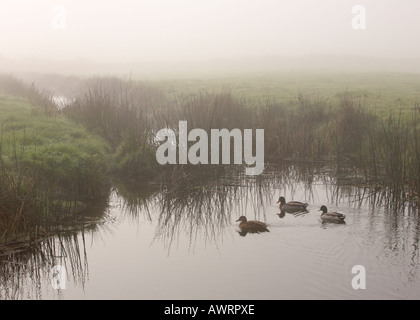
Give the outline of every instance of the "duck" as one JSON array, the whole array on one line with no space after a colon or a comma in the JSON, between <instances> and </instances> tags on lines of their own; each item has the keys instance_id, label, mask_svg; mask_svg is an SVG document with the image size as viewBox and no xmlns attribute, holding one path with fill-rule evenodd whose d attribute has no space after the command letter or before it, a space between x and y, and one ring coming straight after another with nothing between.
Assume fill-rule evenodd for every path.
<instances>
[{"instance_id":1,"label":"duck","mask_svg":"<svg viewBox=\"0 0 420 320\"><path fill-rule=\"evenodd\" d=\"M293 213L298 212L305 211L307 206L308 206L308 203L305 203L297 201L286 202L285 198L282 195L277 202L281 204L279 206L282 212L283 211L290 213Z\"/></svg>"},{"instance_id":2,"label":"duck","mask_svg":"<svg viewBox=\"0 0 420 320\"><path fill-rule=\"evenodd\" d=\"M323 222L328 222L343 223L346 216L343 214L335 212L328 212L328 210L326 206L324 205L322 205L318 211L322 211L321 218Z\"/></svg>"},{"instance_id":3,"label":"duck","mask_svg":"<svg viewBox=\"0 0 420 320\"><path fill-rule=\"evenodd\" d=\"M245 216L241 216L236 222L240 222L239 227L240 227L242 231L251 232L249 233L261 232L265 232L270 231L267 229L268 225L268 224L259 221L253 220L248 221L246 217Z\"/></svg>"}]
</instances>

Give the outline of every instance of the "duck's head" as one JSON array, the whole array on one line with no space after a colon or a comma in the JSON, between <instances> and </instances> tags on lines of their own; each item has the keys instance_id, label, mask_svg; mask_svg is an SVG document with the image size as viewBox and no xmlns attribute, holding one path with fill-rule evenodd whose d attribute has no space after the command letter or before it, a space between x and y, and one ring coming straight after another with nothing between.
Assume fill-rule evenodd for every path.
<instances>
[{"instance_id":1,"label":"duck's head","mask_svg":"<svg viewBox=\"0 0 420 320\"><path fill-rule=\"evenodd\" d=\"M242 222L246 223L247 222L247 218L245 216L241 216L238 220L235 221L238 222Z\"/></svg>"},{"instance_id":2,"label":"duck's head","mask_svg":"<svg viewBox=\"0 0 420 320\"><path fill-rule=\"evenodd\" d=\"M324 205L322 205L318 211L322 211L323 213L327 213L328 211L327 207Z\"/></svg>"},{"instance_id":3,"label":"duck's head","mask_svg":"<svg viewBox=\"0 0 420 320\"><path fill-rule=\"evenodd\" d=\"M282 196L278 198L280 199L276 202L278 203L282 203L283 205L286 201L284 197Z\"/></svg>"}]
</instances>

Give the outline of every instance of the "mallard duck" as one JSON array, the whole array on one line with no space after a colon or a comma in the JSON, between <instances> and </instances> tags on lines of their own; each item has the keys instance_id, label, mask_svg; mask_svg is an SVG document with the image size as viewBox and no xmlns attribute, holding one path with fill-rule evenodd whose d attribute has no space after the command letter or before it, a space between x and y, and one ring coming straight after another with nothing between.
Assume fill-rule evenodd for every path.
<instances>
[{"instance_id":1,"label":"mallard duck","mask_svg":"<svg viewBox=\"0 0 420 320\"><path fill-rule=\"evenodd\" d=\"M328 212L328 210L326 206L324 205L322 205L320 209L317 211L322 211L321 217L322 221L327 222L343 223L346 216L343 214L335 212Z\"/></svg>"},{"instance_id":2,"label":"mallard duck","mask_svg":"<svg viewBox=\"0 0 420 320\"><path fill-rule=\"evenodd\" d=\"M305 203L297 201L286 202L285 198L282 196L281 196L278 201L277 203L280 203L279 208L280 206L281 211L284 211L289 213L293 213L298 212L305 211L307 206L308 206L308 203Z\"/></svg>"},{"instance_id":3,"label":"mallard duck","mask_svg":"<svg viewBox=\"0 0 420 320\"><path fill-rule=\"evenodd\" d=\"M269 231L267 228L268 224L259 221L253 220L248 221L246 217L245 216L241 216L236 222L240 222L239 226L243 231L252 232L250 233L258 232L262 232Z\"/></svg>"}]
</instances>

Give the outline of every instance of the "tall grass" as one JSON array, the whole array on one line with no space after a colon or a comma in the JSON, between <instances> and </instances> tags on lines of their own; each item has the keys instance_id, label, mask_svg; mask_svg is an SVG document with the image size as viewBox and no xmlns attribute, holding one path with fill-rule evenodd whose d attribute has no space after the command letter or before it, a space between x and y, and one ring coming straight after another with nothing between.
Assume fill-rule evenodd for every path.
<instances>
[{"instance_id":1,"label":"tall grass","mask_svg":"<svg viewBox=\"0 0 420 320\"><path fill-rule=\"evenodd\" d=\"M45 90L40 90L33 82L30 86L26 84L12 75L0 74L0 94L2 94L25 98L27 100L34 106L40 109L45 113L51 115L57 115L57 109L54 103L52 93Z\"/></svg>"},{"instance_id":2,"label":"tall grass","mask_svg":"<svg viewBox=\"0 0 420 320\"><path fill-rule=\"evenodd\" d=\"M387 119L383 119L375 129L371 129L372 133L369 150L365 156L367 158L365 166L373 169L374 176L377 184L381 184L391 188L395 196L404 198L409 197L413 197L418 199L419 189L420 146L418 143L419 137L417 116L414 113L412 119L402 118L401 113L394 115L391 111Z\"/></svg>"},{"instance_id":3,"label":"tall grass","mask_svg":"<svg viewBox=\"0 0 420 320\"><path fill-rule=\"evenodd\" d=\"M71 105L64 110L65 115L74 121L82 124L89 130L99 135L109 143L115 155L114 160L115 168L119 176L134 177L150 175L150 169L156 165L154 161L154 153L148 142L151 128L153 103L158 103L161 98L161 92L151 87L139 85L129 81L124 81L117 78L96 78L88 81L86 87Z\"/></svg>"},{"instance_id":4,"label":"tall grass","mask_svg":"<svg viewBox=\"0 0 420 320\"><path fill-rule=\"evenodd\" d=\"M265 130L265 161L276 162L286 160L329 161L340 170L347 166L353 167L363 171L368 181L389 186L404 195L415 195L419 193L418 185L419 133L417 117L407 120L408 113L404 111L404 116L391 113L387 118L381 117L365 106L366 96L357 96L348 92L331 99L319 97L309 98L299 93L295 100L283 101L261 101L257 103L235 98L228 89L212 93L203 91L186 95L176 94L170 97L150 89L147 85L124 81L112 78L93 79L86 91L67 112L68 116L74 120L85 124L87 128L99 134L111 144L116 154L116 162L120 170L130 176L154 178L161 176L169 177L175 184L185 182L191 174L206 175L211 167L184 165L156 167L155 152L157 146L153 138L154 133L163 128L171 128L177 133L178 121L187 121L189 129L198 128L205 129L209 135L211 129L260 128ZM218 166L215 172L223 173L227 167ZM417 112L414 107L413 114Z\"/></svg>"},{"instance_id":5,"label":"tall grass","mask_svg":"<svg viewBox=\"0 0 420 320\"><path fill-rule=\"evenodd\" d=\"M327 112L331 107L327 101L322 99L311 100L299 95L298 101L293 101L285 103L277 102L267 102L258 107L257 123L253 126L265 129L265 158L274 161L281 159L324 159L327 153L326 137L324 134L325 129L324 127L331 115Z\"/></svg>"}]
</instances>

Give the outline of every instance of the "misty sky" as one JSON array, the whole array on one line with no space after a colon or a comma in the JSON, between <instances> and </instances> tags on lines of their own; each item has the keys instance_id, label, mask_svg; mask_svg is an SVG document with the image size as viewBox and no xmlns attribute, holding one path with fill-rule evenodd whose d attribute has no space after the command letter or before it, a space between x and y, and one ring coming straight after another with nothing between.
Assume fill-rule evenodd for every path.
<instances>
[{"instance_id":1,"label":"misty sky","mask_svg":"<svg viewBox=\"0 0 420 320\"><path fill-rule=\"evenodd\" d=\"M32 57L50 59L87 59L100 62L206 60L212 59L276 55L338 54L350 54L391 58L411 58L420 56L420 0L358 0L171 0L67 0L0 0L0 55L5 57L20 58ZM359 4L366 7L366 30L352 30L352 7ZM65 7L65 29L53 29L52 22L57 15L52 11L56 4Z\"/></svg>"}]
</instances>

